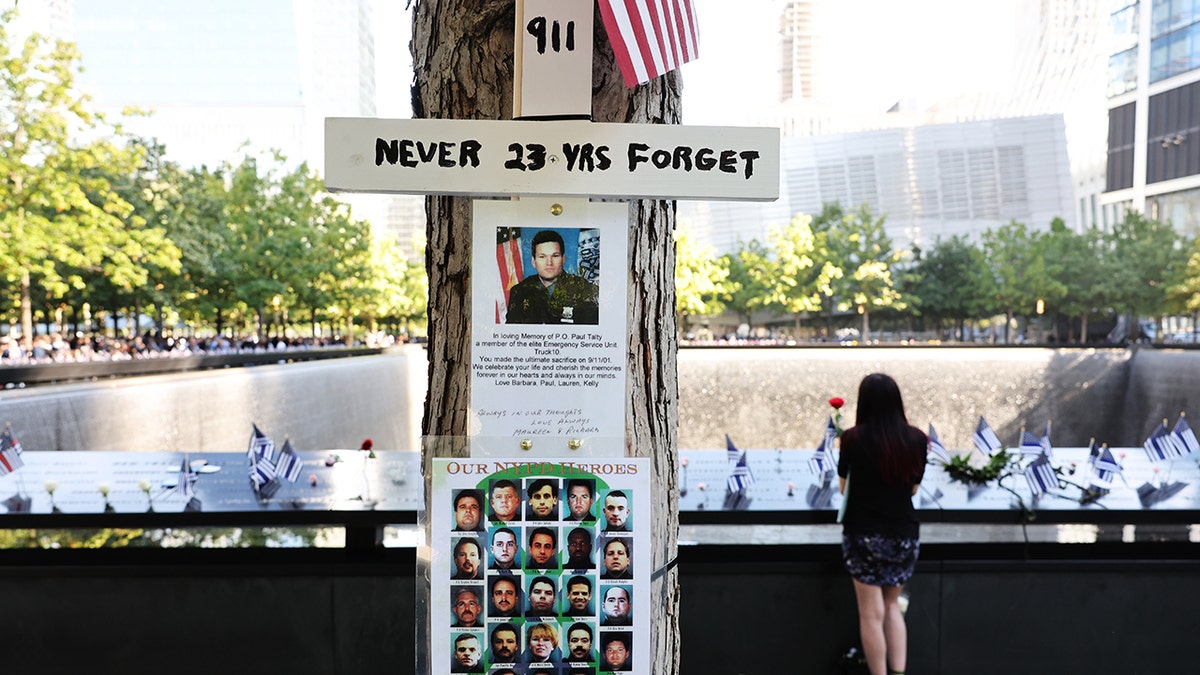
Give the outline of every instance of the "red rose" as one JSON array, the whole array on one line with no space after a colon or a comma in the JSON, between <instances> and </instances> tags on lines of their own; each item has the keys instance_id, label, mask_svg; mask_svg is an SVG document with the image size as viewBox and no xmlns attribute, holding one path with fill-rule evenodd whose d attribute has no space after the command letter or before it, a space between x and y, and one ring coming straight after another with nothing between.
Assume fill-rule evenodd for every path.
<instances>
[{"instance_id":1,"label":"red rose","mask_svg":"<svg viewBox=\"0 0 1200 675\"><path fill-rule=\"evenodd\" d=\"M829 404L835 409L840 409L845 403L844 399L840 397L833 397L829 399Z\"/></svg>"},{"instance_id":2,"label":"red rose","mask_svg":"<svg viewBox=\"0 0 1200 675\"><path fill-rule=\"evenodd\" d=\"M373 444L372 440L368 438L364 440L361 446L360 450L370 450L373 448Z\"/></svg>"}]
</instances>

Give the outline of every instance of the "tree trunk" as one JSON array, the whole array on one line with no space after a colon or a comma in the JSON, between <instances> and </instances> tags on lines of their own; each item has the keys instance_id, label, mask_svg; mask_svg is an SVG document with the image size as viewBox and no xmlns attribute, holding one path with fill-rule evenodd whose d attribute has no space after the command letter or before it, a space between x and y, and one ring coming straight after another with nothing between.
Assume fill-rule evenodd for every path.
<instances>
[{"instance_id":1,"label":"tree trunk","mask_svg":"<svg viewBox=\"0 0 1200 675\"><path fill-rule=\"evenodd\" d=\"M28 271L23 271L20 284L21 342L23 350L27 353L32 349L33 325L31 294L31 279Z\"/></svg>"},{"instance_id":2,"label":"tree trunk","mask_svg":"<svg viewBox=\"0 0 1200 675\"><path fill-rule=\"evenodd\" d=\"M626 405L626 455L653 457L652 568L665 571L652 584L651 672L663 675L678 673L679 638L678 629L679 594L677 570L678 490L676 335L674 289L674 202L644 200L631 204L629 233L627 370L629 401ZM446 0L418 0L413 13L414 118L512 119L514 4L509 0L481 0L469 3ZM468 432L470 353L470 199L428 196L426 263L430 293L428 312L428 389L421 431L428 437L465 437ZM624 86L597 12L594 23L596 51L593 66L593 119L598 122L679 123L679 79L675 73L630 90ZM424 456L467 456L466 444L425 444Z\"/></svg>"},{"instance_id":3,"label":"tree trunk","mask_svg":"<svg viewBox=\"0 0 1200 675\"><path fill-rule=\"evenodd\" d=\"M869 311L864 307L862 314L861 331L862 344L868 344L870 336Z\"/></svg>"}]
</instances>

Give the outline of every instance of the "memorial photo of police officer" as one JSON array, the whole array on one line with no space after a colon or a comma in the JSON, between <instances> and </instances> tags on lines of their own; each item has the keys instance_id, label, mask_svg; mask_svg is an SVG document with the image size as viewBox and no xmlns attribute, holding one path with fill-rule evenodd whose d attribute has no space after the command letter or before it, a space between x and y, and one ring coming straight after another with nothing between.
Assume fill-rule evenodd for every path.
<instances>
[{"instance_id":1,"label":"memorial photo of police officer","mask_svg":"<svg viewBox=\"0 0 1200 675\"><path fill-rule=\"evenodd\" d=\"M545 229L533 231L519 228L497 228L497 257L502 285L505 289L505 305L507 309L504 324L557 324L594 325L599 324L599 232L595 229Z\"/></svg>"}]
</instances>

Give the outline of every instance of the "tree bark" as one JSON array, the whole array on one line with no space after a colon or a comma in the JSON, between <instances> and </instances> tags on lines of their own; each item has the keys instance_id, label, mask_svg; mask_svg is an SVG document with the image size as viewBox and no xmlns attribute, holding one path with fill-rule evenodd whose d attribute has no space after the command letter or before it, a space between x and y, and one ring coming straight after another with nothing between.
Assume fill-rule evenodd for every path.
<instances>
[{"instance_id":1,"label":"tree bark","mask_svg":"<svg viewBox=\"0 0 1200 675\"><path fill-rule=\"evenodd\" d=\"M654 674L677 674L679 650L678 618L679 592L677 572L678 486L676 335L674 273L675 202L643 199L630 205L628 261L626 455L652 457L652 523L653 559L651 664ZM514 3L510 0L481 0L469 3L447 0L417 0L413 14L414 118L511 119L512 109ZM465 437L468 430L470 355L470 199L428 196L426 265L429 282L428 391L421 430L428 438ZM594 20L596 49L593 65L593 119L598 122L677 124L680 119L680 79L674 73L630 90L624 86L598 13ZM466 443L425 443L422 457L468 455Z\"/></svg>"}]
</instances>

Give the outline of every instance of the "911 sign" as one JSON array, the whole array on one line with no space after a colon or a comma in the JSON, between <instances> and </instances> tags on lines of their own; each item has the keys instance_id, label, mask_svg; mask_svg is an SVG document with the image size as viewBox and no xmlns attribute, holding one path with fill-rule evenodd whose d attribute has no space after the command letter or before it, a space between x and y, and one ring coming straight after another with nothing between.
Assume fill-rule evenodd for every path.
<instances>
[{"instance_id":1,"label":"911 sign","mask_svg":"<svg viewBox=\"0 0 1200 675\"><path fill-rule=\"evenodd\" d=\"M521 74L519 110L514 111L516 118L529 119L580 117L579 111L591 109L591 77L579 77L578 73L590 73L593 48L593 0L524 0L524 21L515 32L520 43L516 47L516 53L523 61L517 69ZM517 12L517 20L522 21L522 14ZM550 88L545 83L554 83Z\"/></svg>"}]
</instances>

